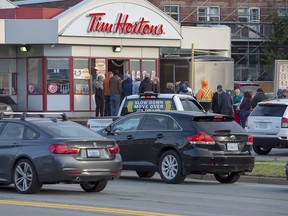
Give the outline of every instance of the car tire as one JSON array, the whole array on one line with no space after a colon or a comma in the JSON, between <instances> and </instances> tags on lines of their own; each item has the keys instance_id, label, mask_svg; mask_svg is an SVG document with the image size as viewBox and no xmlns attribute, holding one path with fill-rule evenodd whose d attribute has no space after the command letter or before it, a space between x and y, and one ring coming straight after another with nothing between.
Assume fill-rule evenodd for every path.
<instances>
[{"instance_id":1,"label":"car tire","mask_svg":"<svg viewBox=\"0 0 288 216\"><path fill-rule=\"evenodd\" d=\"M108 180L101 180L93 182L89 182L81 183L80 185L83 190L87 192L99 192L105 189L106 185L107 187Z\"/></svg>"},{"instance_id":2,"label":"car tire","mask_svg":"<svg viewBox=\"0 0 288 216\"><path fill-rule=\"evenodd\" d=\"M254 152L260 155L266 155L271 152L272 148L263 148L263 147L259 145L254 145L253 143L253 148Z\"/></svg>"},{"instance_id":3,"label":"car tire","mask_svg":"<svg viewBox=\"0 0 288 216\"><path fill-rule=\"evenodd\" d=\"M159 173L162 179L165 183L172 184L177 184L183 182L187 176L182 174L182 162L177 152L172 150L170 150L165 152L164 152L160 158L159 165Z\"/></svg>"},{"instance_id":4,"label":"car tire","mask_svg":"<svg viewBox=\"0 0 288 216\"><path fill-rule=\"evenodd\" d=\"M30 194L37 193L42 188L42 184L39 182L37 174L35 169L34 166L30 160L26 159L21 159L23 160L18 161L14 168L13 175L13 182L16 189L19 193L26 194Z\"/></svg>"},{"instance_id":5,"label":"car tire","mask_svg":"<svg viewBox=\"0 0 288 216\"><path fill-rule=\"evenodd\" d=\"M150 178L154 176L155 172L150 171L152 172L146 171L136 171L137 175L142 178Z\"/></svg>"},{"instance_id":6,"label":"car tire","mask_svg":"<svg viewBox=\"0 0 288 216\"><path fill-rule=\"evenodd\" d=\"M234 183L238 181L240 177L241 176L239 172L230 172L232 173L223 174L219 174L215 173L214 176L217 181L221 183Z\"/></svg>"}]
</instances>

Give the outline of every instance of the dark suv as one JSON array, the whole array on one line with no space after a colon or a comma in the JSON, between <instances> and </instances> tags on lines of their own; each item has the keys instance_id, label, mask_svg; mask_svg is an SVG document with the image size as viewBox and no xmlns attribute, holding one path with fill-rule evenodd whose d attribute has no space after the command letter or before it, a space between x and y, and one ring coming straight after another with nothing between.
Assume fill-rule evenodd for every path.
<instances>
[{"instance_id":1,"label":"dark suv","mask_svg":"<svg viewBox=\"0 0 288 216\"><path fill-rule=\"evenodd\" d=\"M106 137L115 139L121 150L124 170L135 170L139 177L151 177L158 171L163 181L167 183L179 183L183 181L188 174L201 174L212 173L219 182L224 183L231 183L236 182L239 178L241 173L253 171L254 163L254 157L251 152L252 146L252 137L231 117L200 112L188 111L152 111L148 112L141 112L129 114L120 118L105 129L97 132Z\"/></svg>"}]
</instances>

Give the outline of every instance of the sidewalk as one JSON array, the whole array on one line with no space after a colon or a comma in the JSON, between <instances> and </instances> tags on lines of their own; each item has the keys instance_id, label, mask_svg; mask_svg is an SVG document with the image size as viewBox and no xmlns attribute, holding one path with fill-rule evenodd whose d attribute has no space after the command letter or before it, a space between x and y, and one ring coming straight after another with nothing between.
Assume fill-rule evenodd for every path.
<instances>
[{"instance_id":1,"label":"sidewalk","mask_svg":"<svg viewBox=\"0 0 288 216\"><path fill-rule=\"evenodd\" d=\"M238 181L238 182L249 183L253 183L268 184L285 185L287 185L288 187L288 180L287 182L286 178L282 178L264 177L252 176L242 175ZM188 177L193 179L202 180L217 181L212 174L202 175L197 175L191 174L193 175L189 175Z\"/></svg>"}]
</instances>

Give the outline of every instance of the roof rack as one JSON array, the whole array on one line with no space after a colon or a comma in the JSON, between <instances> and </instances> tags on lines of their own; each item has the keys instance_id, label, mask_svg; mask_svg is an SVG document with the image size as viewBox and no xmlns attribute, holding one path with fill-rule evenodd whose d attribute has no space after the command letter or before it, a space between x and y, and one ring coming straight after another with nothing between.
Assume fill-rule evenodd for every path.
<instances>
[{"instance_id":1,"label":"roof rack","mask_svg":"<svg viewBox=\"0 0 288 216\"><path fill-rule=\"evenodd\" d=\"M48 117L50 115L54 117L57 116L61 116L61 117L63 121L67 121L68 119L67 115L64 113L47 112L1 112L0 115L0 119L3 119L5 115L7 116L11 116L20 115L20 119L23 120L25 120L27 115L33 115L31 116L35 115L39 116L41 118Z\"/></svg>"}]
</instances>

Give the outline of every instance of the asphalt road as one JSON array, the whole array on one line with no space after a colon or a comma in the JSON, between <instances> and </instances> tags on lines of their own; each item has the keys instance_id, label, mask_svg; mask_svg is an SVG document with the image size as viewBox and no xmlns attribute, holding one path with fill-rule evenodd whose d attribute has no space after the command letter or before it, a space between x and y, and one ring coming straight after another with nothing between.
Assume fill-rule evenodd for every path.
<instances>
[{"instance_id":1,"label":"asphalt road","mask_svg":"<svg viewBox=\"0 0 288 216\"><path fill-rule=\"evenodd\" d=\"M136 176L135 172L124 171L120 179L109 182L107 187L103 192L97 193L91 193L83 192L78 185L46 185L38 194L32 195L20 195L15 192L13 187L0 187L0 215L19 216L29 216L33 215L50 216L66 216L118 215L135 215L148 216L152 215L165 216L177 215L216 216L272 216L280 216L287 215L288 189L287 185L279 185L247 183L221 184L215 181L199 180L187 178L183 184L174 185L162 183L158 175L150 179L141 179Z\"/></svg>"}]
</instances>

